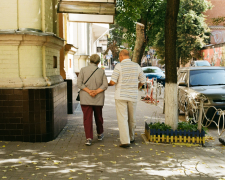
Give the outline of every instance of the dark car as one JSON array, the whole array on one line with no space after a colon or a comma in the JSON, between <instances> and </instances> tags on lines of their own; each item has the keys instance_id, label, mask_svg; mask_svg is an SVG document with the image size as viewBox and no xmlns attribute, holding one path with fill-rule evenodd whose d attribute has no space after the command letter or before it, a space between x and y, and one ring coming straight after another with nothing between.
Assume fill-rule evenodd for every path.
<instances>
[{"instance_id":1,"label":"dark car","mask_svg":"<svg viewBox=\"0 0 225 180\"><path fill-rule=\"evenodd\" d=\"M211 119L215 113L217 109L225 110L225 67L215 67L209 66L211 67L194 67L180 68L178 71L178 83L179 99L179 105L178 109L184 111L186 116L190 115L190 113L196 110L198 105L195 103L199 101L199 97L203 95L205 98L203 106L206 113L207 119Z\"/></svg>"},{"instance_id":2,"label":"dark car","mask_svg":"<svg viewBox=\"0 0 225 180\"><path fill-rule=\"evenodd\" d=\"M146 76L146 78L152 79L152 78L156 79L157 77L157 82L159 82L163 84L164 86L165 84L165 75L163 71L158 67L154 66L148 66L146 67L142 67L142 69L144 73Z\"/></svg>"}]
</instances>

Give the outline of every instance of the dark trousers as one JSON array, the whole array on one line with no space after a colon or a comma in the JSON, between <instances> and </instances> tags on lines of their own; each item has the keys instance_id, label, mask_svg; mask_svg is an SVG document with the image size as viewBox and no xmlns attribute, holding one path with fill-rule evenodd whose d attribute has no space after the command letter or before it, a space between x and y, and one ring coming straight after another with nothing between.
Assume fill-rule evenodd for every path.
<instances>
[{"instance_id":1,"label":"dark trousers","mask_svg":"<svg viewBox=\"0 0 225 180\"><path fill-rule=\"evenodd\" d=\"M86 139L90 138L93 139L93 111L94 113L95 120L97 132L98 134L102 134L103 132L103 123L102 110L103 106L99 106L85 105L81 105L81 106L83 113L83 122L85 131Z\"/></svg>"}]
</instances>

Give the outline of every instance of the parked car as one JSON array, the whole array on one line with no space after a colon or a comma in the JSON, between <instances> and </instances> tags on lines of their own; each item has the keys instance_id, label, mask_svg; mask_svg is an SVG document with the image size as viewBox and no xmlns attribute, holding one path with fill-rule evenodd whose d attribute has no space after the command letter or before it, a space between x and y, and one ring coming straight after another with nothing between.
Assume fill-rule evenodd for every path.
<instances>
[{"instance_id":1,"label":"parked car","mask_svg":"<svg viewBox=\"0 0 225 180\"><path fill-rule=\"evenodd\" d=\"M178 101L179 99L179 105L178 110L182 110L186 116L190 116L192 111L197 109L196 104L192 100L200 101L198 97L203 94L206 98L203 105L205 111L207 110L206 116L210 119L212 118L216 111L215 108L225 110L225 67L215 67L209 66L211 67L190 67L180 68L178 71L178 86L179 96Z\"/></svg>"},{"instance_id":2,"label":"parked car","mask_svg":"<svg viewBox=\"0 0 225 180\"><path fill-rule=\"evenodd\" d=\"M157 78L157 82L159 82L163 84L164 86L165 84L165 75L162 70L158 67L154 66L148 66L146 67L142 67L142 69L147 78L151 79L154 78L154 79Z\"/></svg>"},{"instance_id":3,"label":"parked car","mask_svg":"<svg viewBox=\"0 0 225 180\"><path fill-rule=\"evenodd\" d=\"M211 66L209 62L205 60L195 60L197 61L192 61L194 62L190 65L193 67L206 66Z\"/></svg>"}]
</instances>

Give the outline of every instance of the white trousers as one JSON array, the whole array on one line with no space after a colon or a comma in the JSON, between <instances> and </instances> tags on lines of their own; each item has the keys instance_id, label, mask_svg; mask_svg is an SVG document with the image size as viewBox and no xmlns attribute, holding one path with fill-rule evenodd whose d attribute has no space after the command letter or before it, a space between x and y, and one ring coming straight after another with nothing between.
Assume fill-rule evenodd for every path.
<instances>
[{"instance_id":1,"label":"white trousers","mask_svg":"<svg viewBox=\"0 0 225 180\"><path fill-rule=\"evenodd\" d=\"M136 125L136 108L137 102L130 101L124 100L120 100L116 99L115 101L117 116L119 131L121 144L130 144L130 141L134 140L135 131Z\"/></svg>"}]
</instances>

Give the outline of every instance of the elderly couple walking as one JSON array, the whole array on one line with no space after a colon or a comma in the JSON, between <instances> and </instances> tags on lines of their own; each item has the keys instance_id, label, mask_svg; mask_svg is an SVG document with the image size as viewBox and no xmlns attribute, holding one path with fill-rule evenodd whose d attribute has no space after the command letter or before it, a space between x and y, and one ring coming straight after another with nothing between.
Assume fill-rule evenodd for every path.
<instances>
[{"instance_id":1,"label":"elderly couple walking","mask_svg":"<svg viewBox=\"0 0 225 180\"><path fill-rule=\"evenodd\" d=\"M129 52L126 50L122 50L119 55L119 59L121 63L118 63L115 68L111 77L111 80L108 84L107 78L103 69L98 69L98 65L100 61L100 57L96 54L93 54L90 58L90 65L81 69L80 73L78 77L78 87L81 89L80 94L80 102L83 113L83 121L86 138L86 142L85 144L90 146L92 144L93 136L93 127L92 123L93 111L97 130L97 136L100 141L104 138L103 129L103 123L102 110L104 103L104 97L105 99L104 91L110 86L116 85L115 92L115 101L117 116L120 138L121 143L119 147L127 148L125 147L130 147L130 143L133 143L135 140L134 136L134 132L136 124L136 109L138 94L138 87L140 87L145 83L146 79L144 74L140 66L136 63L132 62L129 56Z\"/></svg>"}]
</instances>

